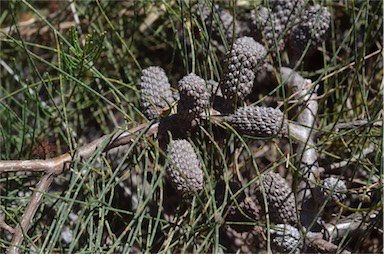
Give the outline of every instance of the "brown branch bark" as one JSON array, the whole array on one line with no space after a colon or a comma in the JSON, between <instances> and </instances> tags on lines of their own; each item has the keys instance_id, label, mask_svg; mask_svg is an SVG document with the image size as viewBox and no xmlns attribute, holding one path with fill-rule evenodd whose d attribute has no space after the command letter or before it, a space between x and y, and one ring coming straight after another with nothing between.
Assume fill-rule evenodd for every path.
<instances>
[{"instance_id":1,"label":"brown branch bark","mask_svg":"<svg viewBox=\"0 0 384 254\"><path fill-rule=\"evenodd\" d=\"M1 228L8 231L9 233L13 234L15 230L15 229L7 224L6 223L4 220L4 216L0 216L0 228Z\"/></svg>"},{"instance_id":2,"label":"brown branch bark","mask_svg":"<svg viewBox=\"0 0 384 254\"><path fill-rule=\"evenodd\" d=\"M309 233L307 236L310 242L310 249L319 253L335 253L346 254L350 254L351 252L344 250L337 252L339 247L331 242L327 241L322 238L323 234L321 233Z\"/></svg>"},{"instance_id":3,"label":"brown branch bark","mask_svg":"<svg viewBox=\"0 0 384 254\"><path fill-rule=\"evenodd\" d=\"M86 158L90 157L103 142L111 142L105 146L104 151L107 151L114 148L119 146L124 145L130 142L136 137L134 135L148 127L148 124L143 124L126 131L121 131L117 133L111 137L111 135L106 135L92 142L77 149L73 156L69 153L66 153L51 159L42 160L16 160L0 161L0 173L19 172L41 172L57 174L61 174L64 169L66 164L72 161L75 156L79 156L81 158ZM158 122L148 128L147 136L157 133Z\"/></svg>"},{"instance_id":4,"label":"brown branch bark","mask_svg":"<svg viewBox=\"0 0 384 254\"><path fill-rule=\"evenodd\" d=\"M35 214L44 197L44 193L47 192L55 176L64 172L69 166L66 169L66 165L76 158L85 158L89 157L105 142L110 142L102 148L104 152L125 144L132 142L136 138L139 133L147 128L145 135L150 136L156 134L158 129L158 123L152 124L154 125L143 124L131 129L127 131L121 131L113 135L106 135L90 143L79 148L75 154L66 153L51 159L43 160L22 160L0 161L0 173L19 172L44 172L45 174L40 180L36 187L30 200L24 212L20 222L13 231L12 246L8 249L8 253L13 254L19 253L25 235L26 235Z\"/></svg>"},{"instance_id":5,"label":"brown branch bark","mask_svg":"<svg viewBox=\"0 0 384 254\"><path fill-rule=\"evenodd\" d=\"M340 220L335 223L326 223L323 225L324 237L327 240L333 242L337 242L350 233L358 231L363 232L376 220L378 220L379 213L376 211L371 213L364 212L360 213L354 213L345 218Z\"/></svg>"},{"instance_id":6,"label":"brown branch bark","mask_svg":"<svg viewBox=\"0 0 384 254\"><path fill-rule=\"evenodd\" d=\"M9 254L15 254L19 253L20 248L24 238L24 235L27 234L30 224L43 198L44 194L48 189L52 182L54 177L52 173L48 173L43 176L37 185L27 206L20 222L16 227L14 233L12 241L12 245L8 251Z\"/></svg>"}]
</instances>

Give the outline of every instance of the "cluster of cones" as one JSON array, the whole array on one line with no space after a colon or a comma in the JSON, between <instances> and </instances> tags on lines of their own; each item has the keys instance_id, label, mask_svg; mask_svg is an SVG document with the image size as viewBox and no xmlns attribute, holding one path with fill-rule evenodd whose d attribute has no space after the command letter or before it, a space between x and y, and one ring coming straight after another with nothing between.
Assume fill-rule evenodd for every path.
<instances>
[{"instance_id":1,"label":"cluster of cones","mask_svg":"<svg viewBox=\"0 0 384 254\"><path fill-rule=\"evenodd\" d=\"M227 37L238 37L227 55L226 63L227 67L220 81L206 80L193 73L184 76L177 84L177 90L172 87L164 70L156 66L148 67L142 71L140 90L143 113L149 120L160 121L158 134L159 146L167 153L168 163L166 169L168 179L178 194L184 197L192 197L199 194L205 184L205 175L196 151L188 138L195 128L203 124L205 120L215 119L230 126L240 134L258 137L284 137L288 135L288 122L281 109L266 107L248 106L244 103L252 92L257 77L271 69L270 53L275 44L281 50L288 46L299 52L312 51L323 41L329 27L330 15L326 8L317 5L305 8L303 0L296 1L271 1L269 7L260 7L251 13L251 23L247 32L249 36L237 36L245 33L229 13L221 10L216 6L201 4L195 6L196 14L201 16L203 21L212 28L213 32L225 31ZM255 195L254 199L246 195L238 183L219 180L216 185L215 196L217 204L225 206L223 217L230 222L229 227L238 232L254 232L263 233L261 228L254 225L267 218L275 227L270 231L275 251L300 253L305 248L300 238L301 234L297 226L299 219L292 189L283 177L276 173L261 174L254 190ZM317 199L341 200L343 197L336 193L346 189L342 181L328 180L324 181L326 186L317 192ZM223 198L226 191L230 193L228 201ZM170 112L177 108L173 114Z\"/></svg>"}]
</instances>

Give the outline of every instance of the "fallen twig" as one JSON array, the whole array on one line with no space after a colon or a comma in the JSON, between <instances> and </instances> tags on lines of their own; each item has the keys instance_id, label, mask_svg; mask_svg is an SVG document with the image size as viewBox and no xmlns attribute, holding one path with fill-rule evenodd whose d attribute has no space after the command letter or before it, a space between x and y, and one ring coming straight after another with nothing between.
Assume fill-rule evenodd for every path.
<instances>
[{"instance_id":1,"label":"fallen twig","mask_svg":"<svg viewBox=\"0 0 384 254\"><path fill-rule=\"evenodd\" d=\"M346 250L342 250L341 252L337 252L339 247L331 242L330 242L323 239L323 234L321 233L309 233L307 236L311 244L311 248L318 252L319 253L337 253L335 252L342 254L348 254L352 253Z\"/></svg>"},{"instance_id":2,"label":"fallen twig","mask_svg":"<svg viewBox=\"0 0 384 254\"><path fill-rule=\"evenodd\" d=\"M61 174L69 169L69 164L75 158L86 158L91 156L104 142L108 142L103 148L104 152L133 141L141 131L145 131L146 136L150 136L157 133L158 123L152 124L145 123L126 131L120 131L113 135L106 135L88 144L81 147L72 155L69 152L51 159L41 160L20 160L0 161L0 173L19 172L43 172L45 173L37 185L29 202L25 210L21 220L14 230L9 225L6 229L12 233L14 233L12 240L12 246L7 252L13 254L19 253L20 248L23 241L24 237L28 230L31 222L44 196L44 193L47 192L55 176Z\"/></svg>"},{"instance_id":3,"label":"fallen twig","mask_svg":"<svg viewBox=\"0 0 384 254\"><path fill-rule=\"evenodd\" d=\"M27 232L29 228L31 222L43 198L45 191L46 193L53 180L54 176L52 173L49 173L44 175L36 186L36 188L33 193L31 199L30 199L21 219L20 223L16 226L12 240L12 247L8 251L9 254L14 254L19 253L19 249L21 246L22 241L23 243L24 236Z\"/></svg>"},{"instance_id":4,"label":"fallen twig","mask_svg":"<svg viewBox=\"0 0 384 254\"><path fill-rule=\"evenodd\" d=\"M130 142L135 138L135 134L143 130L149 126L148 124L143 124L126 131L121 131L115 134L111 138L110 134L103 136L96 140L88 144L81 147L72 155L68 153L63 154L54 158L43 160L44 159L32 160L16 160L0 161L0 173L19 172L42 172L56 174L61 174L65 168L66 164L71 162L75 156L82 158L86 158L92 155L101 144L110 140L110 143L105 145L104 152L119 146L124 145ZM147 136L149 136L157 133L158 122L150 126L147 132Z\"/></svg>"},{"instance_id":5,"label":"fallen twig","mask_svg":"<svg viewBox=\"0 0 384 254\"><path fill-rule=\"evenodd\" d=\"M14 229L14 228L5 223L4 218L4 216L0 216L0 228L4 228L3 229L8 231L9 233L13 234L15 230Z\"/></svg>"},{"instance_id":6,"label":"fallen twig","mask_svg":"<svg viewBox=\"0 0 384 254\"><path fill-rule=\"evenodd\" d=\"M326 239L331 242L338 242L346 235L357 230L361 230L363 231L367 229L367 222L372 220L377 219L378 214L376 212L369 214L365 212L363 213L354 213L347 217L342 219L336 223L327 223L323 225L323 234Z\"/></svg>"}]
</instances>

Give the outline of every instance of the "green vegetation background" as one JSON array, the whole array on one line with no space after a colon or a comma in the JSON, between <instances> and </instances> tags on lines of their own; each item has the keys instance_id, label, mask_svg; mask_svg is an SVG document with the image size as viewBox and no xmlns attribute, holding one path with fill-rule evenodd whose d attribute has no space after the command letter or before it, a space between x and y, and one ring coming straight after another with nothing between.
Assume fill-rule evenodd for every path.
<instances>
[{"instance_id":1,"label":"green vegetation background","mask_svg":"<svg viewBox=\"0 0 384 254\"><path fill-rule=\"evenodd\" d=\"M220 80L223 69L224 53L212 46L209 31L191 11L192 1L75 1L75 10L71 8L70 1L0 1L0 62L0 160L11 160L53 157L122 128L130 128L146 121L140 110L138 86L142 69L152 65L158 65L165 69L173 86L186 74L193 72L206 79ZM205 164L204 170L208 179L205 194L189 203L172 207L171 195L165 186L164 171L160 163L160 152L150 140L139 138L136 142L110 154L95 153L92 158L73 162L70 172L58 176L37 212L24 243L24 251L41 250L45 252L79 252L90 253L140 250L150 252L184 252L196 244L198 252L218 251L220 243L220 223L214 219L222 209L217 207L212 197L214 181L217 176L212 165ZM382 186L371 185L373 179L381 178L382 128L376 124L382 120L382 87L383 65L382 52L383 10L382 1L322 1L332 14L330 33L321 50L299 67L300 74L321 84L319 102L319 129L330 129L318 141L318 149L323 152L322 164L326 166L342 161L348 163L340 173L345 174L349 187L370 197L372 202L351 204L358 209L376 209L380 211ZM0 181L0 209L7 223L14 226L22 215L30 194L40 174L2 174ZM357 238L348 237L339 244L358 252L374 252L382 249L382 239L372 227ZM274 153L260 160L264 171L277 170L284 166L284 151L268 142L262 146L272 147ZM224 171L228 169L227 161L235 155L221 153L218 147L210 148L204 142L198 144L202 161L217 158ZM249 10L258 5L259 1L219 1L220 6L245 19ZM258 99L261 104L270 98L278 103L286 99L280 89L260 88L265 93ZM361 119L368 119L368 123L339 131L331 128L338 123L349 123ZM11 236L0 228L0 246L9 246ZM228 50L232 42L225 40L224 47ZM73 238L68 243L62 239L69 235ZM363 153L366 148L375 150L368 154Z\"/></svg>"}]
</instances>

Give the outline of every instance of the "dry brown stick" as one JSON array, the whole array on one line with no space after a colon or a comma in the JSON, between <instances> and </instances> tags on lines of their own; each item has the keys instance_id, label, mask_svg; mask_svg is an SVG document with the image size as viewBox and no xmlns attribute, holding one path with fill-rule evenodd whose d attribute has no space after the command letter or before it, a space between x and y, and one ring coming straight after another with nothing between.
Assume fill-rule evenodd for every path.
<instances>
[{"instance_id":1,"label":"dry brown stick","mask_svg":"<svg viewBox=\"0 0 384 254\"><path fill-rule=\"evenodd\" d=\"M10 254L14 254L18 253L24 238L24 236L27 232L29 228L31 222L43 198L44 194L48 189L53 180L54 175L51 173L49 173L44 175L36 186L36 188L33 193L31 199L30 199L19 224L16 226L12 240L12 245L7 252Z\"/></svg>"},{"instance_id":2,"label":"dry brown stick","mask_svg":"<svg viewBox=\"0 0 384 254\"><path fill-rule=\"evenodd\" d=\"M68 152L52 159L42 160L0 161L0 173L11 172L46 172L37 185L35 190L25 210L20 223L16 227L13 231L12 245L8 251L8 253L14 254L19 253L19 249L32 220L42 200L44 193L47 192L53 180L54 176L64 172L66 164L72 161L75 157L70 155ZM108 151L119 146L124 145L132 141L136 138L136 134L148 127L150 128L146 131L146 136L148 136L156 134L158 129L158 123L152 124L154 125L143 124L131 129L128 131L121 131L110 137L110 135L106 135L90 143L79 148L77 153L78 157L75 158L86 158L91 156L99 147L102 144L108 140L111 140L109 144L104 147L102 151Z\"/></svg>"},{"instance_id":3,"label":"dry brown stick","mask_svg":"<svg viewBox=\"0 0 384 254\"><path fill-rule=\"evenodd\" d=\"M111 135L106 135L92 142L77 149L73 156L69 153L66 153L51 159L41 160L43 159L35 160L14 160L0 161L0 173L17 172L44 172L48 173L61 174L64 169L65 169L65 165L73 160L74 156L78 156L81 158L87 158L91 156L102 143L110 140L110 144L109 144L104 148L104 152L119 146L124 145L130 142L136 137L134 135L148 127L147 122L131 129L127 131L121 131L117 133L111 137ZM150 126L146 134L148 136L157 133L158 122Z\"/></svg>"},{"instance_id":4,"label":"dry brown stick","mask_svg":"<svg viewBox=\"0 0 384 254\"><path fill-rule=\"evenodd\" d=\"M9 233L13 234L14 232L15 231L13 227L9 226L4 220L4 216L0 216L0 228L1 228L8 231Z\"/></svg>"},{"instance_id":5,"label":"dry brown stick","mask_svg":"<svg viewBox=\"0 0 384 254\"><path fill-rule=\"evenodd\" d=\"M310 232L309 234L308 232L307 238L309 239L311 248L315 250L316 252L321 253L337 253L335 252L342 254L348 254L352 253L346 250L345 250L337 252L339 247L331 242L330 242L323 239L323 234L321 233L314 233Z\"/></svg>"},{"instance_id":6,"label":"dry brown stick","mask_svg":"<svg viewBox=\"0 0 384 254\"><path fill-rule=\"evenodd\" d=\"M323 225L324 237L327 241L337 242L350 233L355 232L359 230L362 232L366 231L370 224L372 226L372 222L376 220L380 220L380 214L377 210L373 212L362 212L354 213L340 220L335 223L326 223Z\"/></svg>"}]
</instances>

